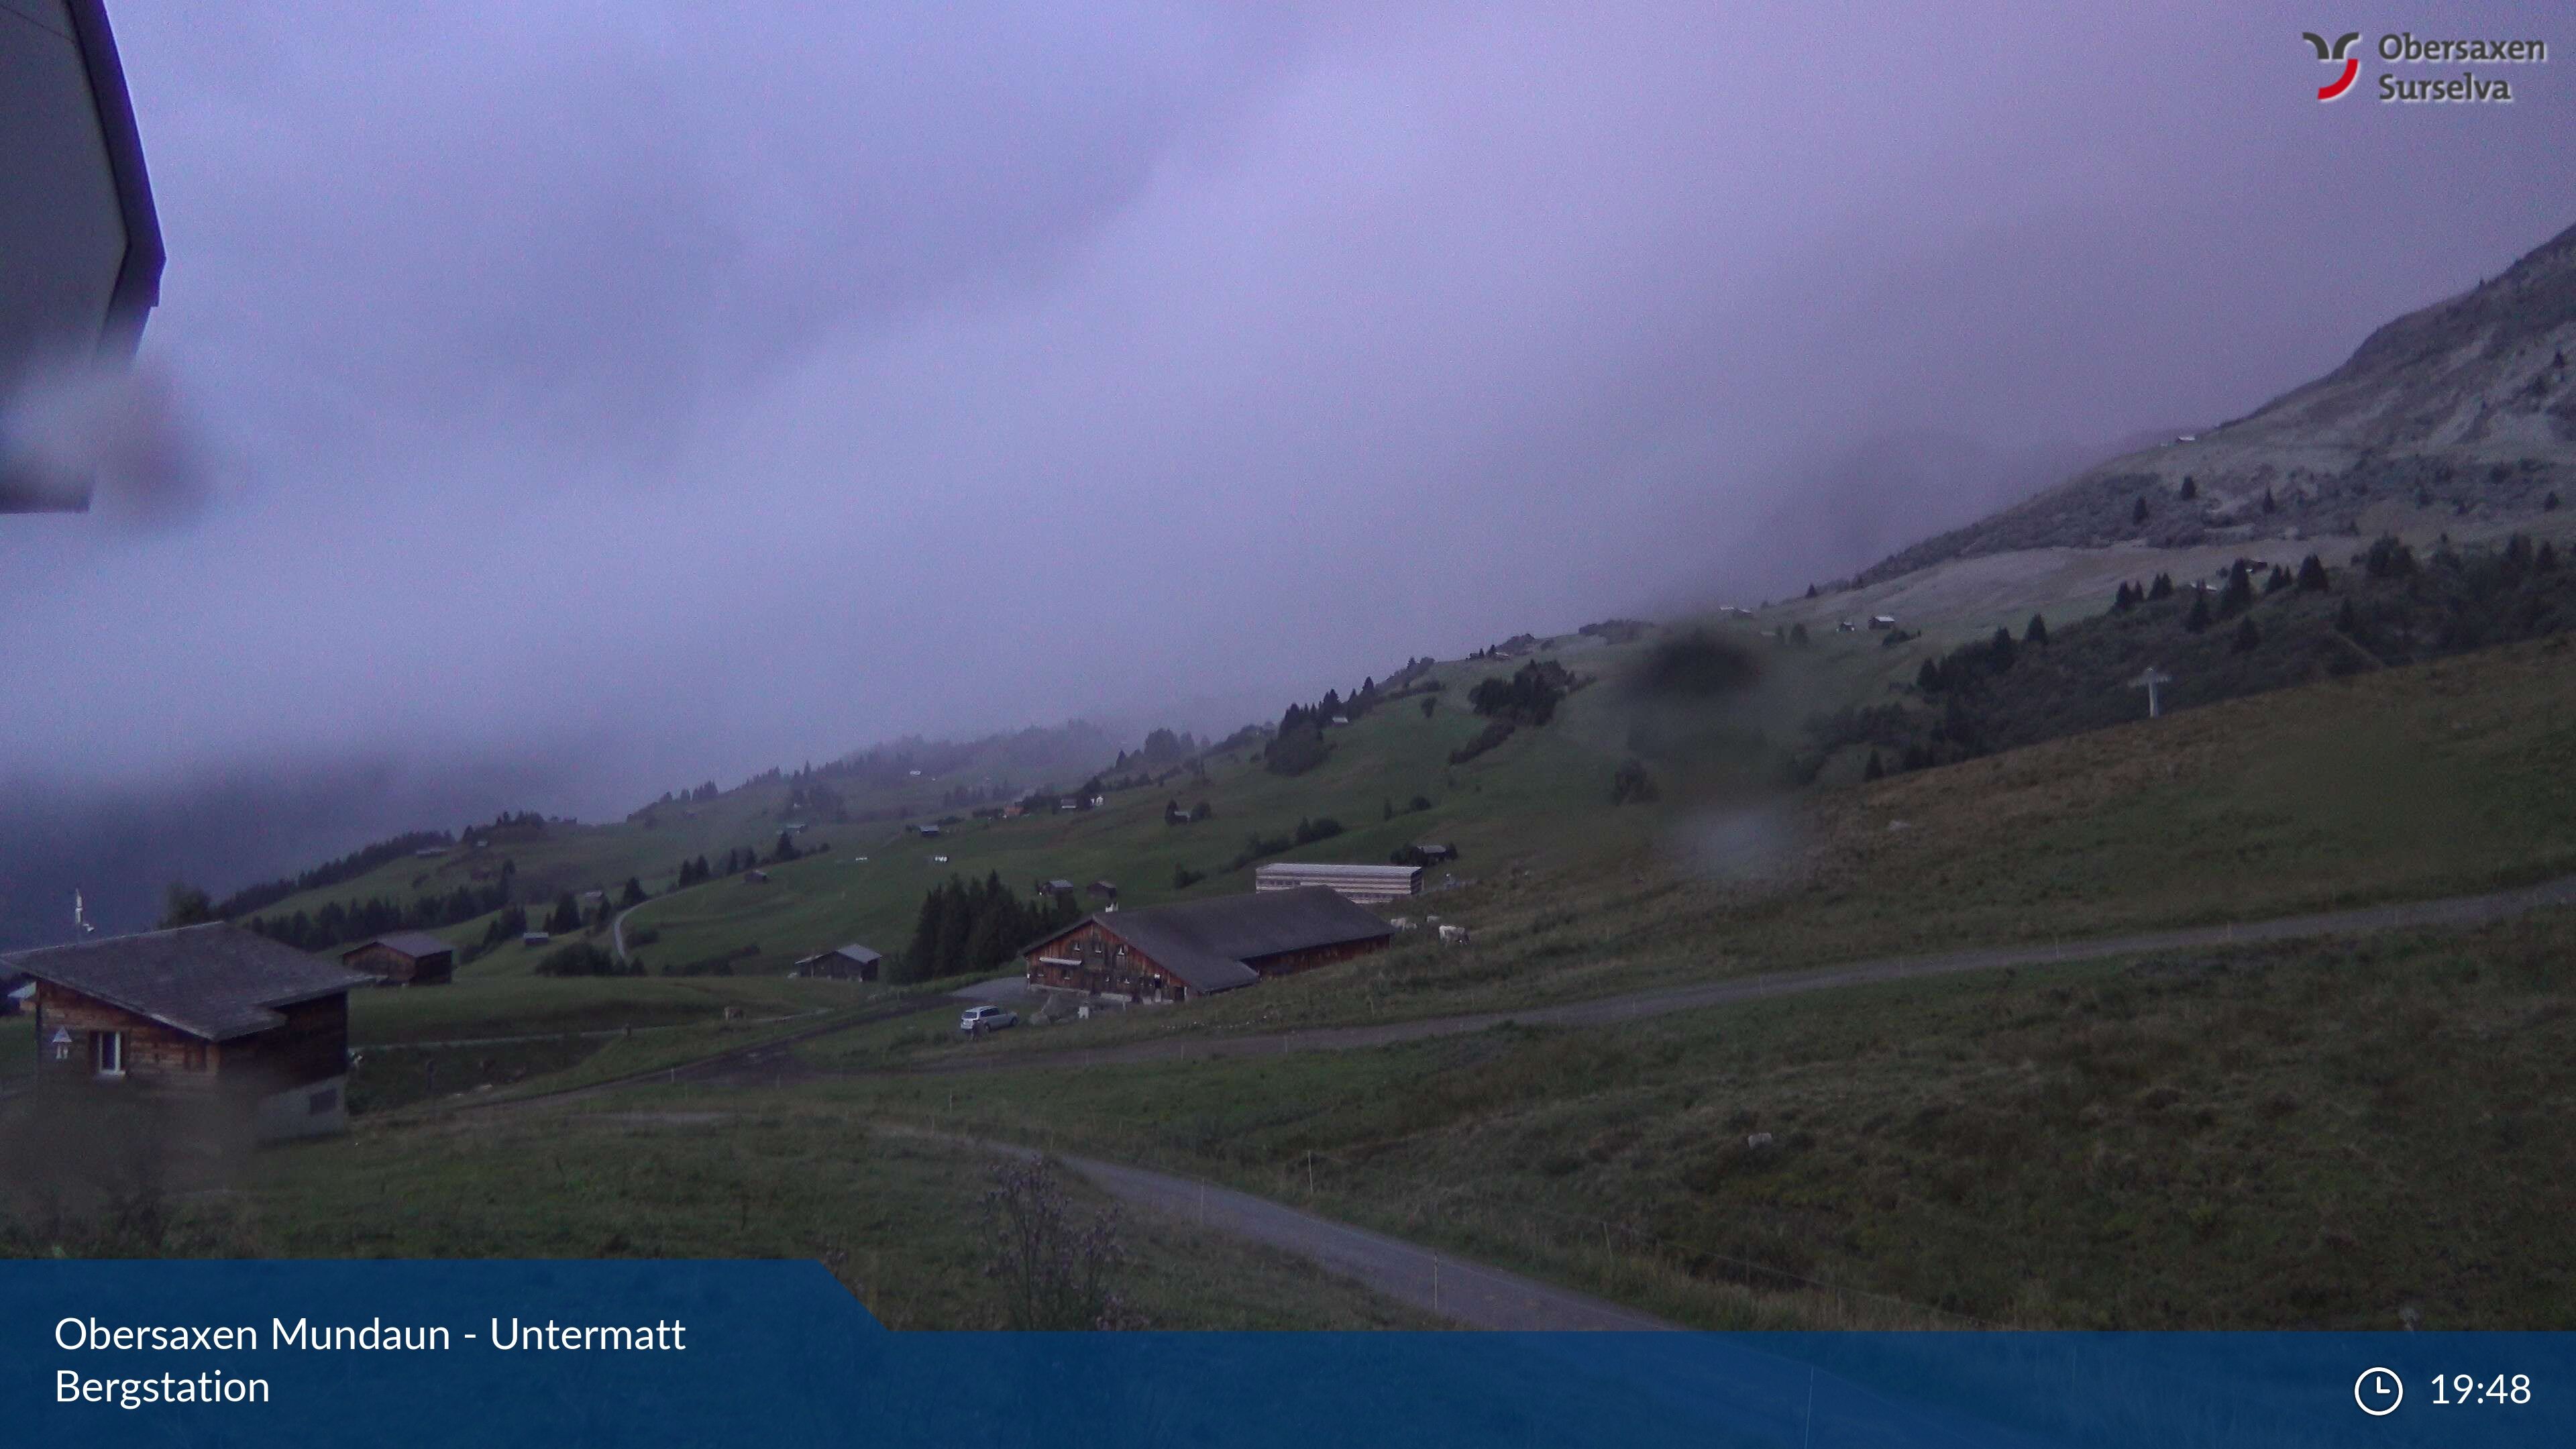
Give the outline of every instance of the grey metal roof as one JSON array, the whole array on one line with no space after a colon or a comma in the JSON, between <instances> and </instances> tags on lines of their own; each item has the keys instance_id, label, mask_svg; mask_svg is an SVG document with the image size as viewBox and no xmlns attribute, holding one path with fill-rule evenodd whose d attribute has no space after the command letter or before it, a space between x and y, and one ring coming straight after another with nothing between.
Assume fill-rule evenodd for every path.
<instances>
[{"instance_id":1,"label":"grey metal roof","mask_svg":"<svg viewBox=\"0 0 2576 1449\"><path fill-rule=\"evenodd\" d=\"M1392 926L1328 888L1309 888L1238 895L1090 916L1029 946L1033 951L1088 923L1135 947L1196 990L1212 993L1247 985L1259 978L1251 963L1281 954L1390 937Z\"/></svg>"},{"instance_id":2,"label":"grey metal roof","mask_svg":"<svg viewBox=\"0 0 2576 1449\"><path fill-rule=\"evenodd\" d=\"M382 945L402 954L416 959L443 953L452 953L455 948L437 936L424 932L403 932L385 935L347 948L339 953L344 961L349 954L369 946Z\"/></svg>"},{"instance_id":3,"label":"grey metal roof","mask_svg":"<svg viewBox=\"0 0 2576 1449\"><path fill-rule=\"evenodd\" d=\"M839 956L860 964L877 964L883 959L879 953L856 943L851 943L806 959L813 960L826 956Z\"/></svg>"},{"instance_id":4,"label":"grey metal roof","mask_svg":"<svg viewBox=\"0 0 2576 1449\"><path fill-rule=\"evenodd\" d=\"M283 1022L277 1008L372 984L375 978L320 959L228 923L216 923L102 939L0 957L0 970L18 971L215 1042L265 1031Z\"/></svg>"},{"instance_id":5,"label":"grey metal roof","mask_svg":"<svg viewBox=\"0 0 2576 1449\"><path fill-rule=\"evenodd\" d=\"M1256 878L1334 877L1342 879L1399 882L1418 876L1419 866L1316 862L1282 862L1256 866Z\"/></svg>"}]
</instances>

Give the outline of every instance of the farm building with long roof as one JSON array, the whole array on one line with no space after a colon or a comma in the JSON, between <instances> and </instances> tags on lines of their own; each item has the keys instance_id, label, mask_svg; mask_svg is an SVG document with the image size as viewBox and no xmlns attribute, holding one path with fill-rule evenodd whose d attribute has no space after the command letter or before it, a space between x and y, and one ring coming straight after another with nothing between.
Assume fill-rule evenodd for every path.
<instances>
[{"instance_id":1,"label":"farm building with long roof","mask_svg":"<svg viewBox=\"0 0 2576 1449\"><path fill-rule=\"evenodd\" d=\"M1381 949L1394 932L1384 920L1328 889L1312 888L1228 896L1143 909L1097 913L1040 939L1021 951L1031 986L1146 1002L1181 1001L1250 985L1266 976L1289 974Z\"/></svg>"}]
</instances>

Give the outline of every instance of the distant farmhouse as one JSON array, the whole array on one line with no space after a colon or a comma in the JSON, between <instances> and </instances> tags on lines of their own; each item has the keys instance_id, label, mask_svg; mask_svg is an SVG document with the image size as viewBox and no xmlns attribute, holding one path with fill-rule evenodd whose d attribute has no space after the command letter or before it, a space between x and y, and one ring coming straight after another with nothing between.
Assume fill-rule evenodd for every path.
<instances>
[{"instance_id":1,"label":"distant farmhouse","mask_svg":"<svg viewBox=\"0 0 2576 1449\"><path fill-rule=\"evenodd\" d=\"M882 959L880 953L855 943L795 961L791 974L798 977L824 979L874 981L879 977Z\"/></svg>"},{"instance_id":2,"label":"distant farmhouse","mask_svg":"<svg viewBox=\"0 0 2576 1449\"><path fill-rule=\"evenodd\" d=\"M34 978L38 1083L94 1084L105 1090L213 1093L231 1101L254 1120L259 1137L271 1140L341 1131L346 1126L347 993L374 980L224 922L34 950L0 961L0 971Z\"/></svg>"},{"instance_id":3,"label":"distant farmhouse","mask_svg":"<svg viewBox=\"0 0 2576 1449\"><path fill-rule=\"evenodd\" d=\"M0 971L0 1017L16 1016L31 1003L35 988L32 979L21 974L8 971Z\"/></svg>"},{"instance_id":4,"label":"distant farmhouse","mask_svg":"<svg viewBox=\"0 0 2576 1449\"><path fill-rule=\"evenodd\" d=\"M1328 889L1308 888L1214 898L1130 911L1095 913L1023 949L1029 984L1043 989L1125 998L1132 1002L1180 1002L1249 985L1265 978L1309 969L1382 949L1395 930L1383 920Z\"/></svg>"},{"instance_id":5,"label":"distant farmhouse","mask_svg":"<svg viewBox=\"0 0 2576 1449\"><path fill-rule=\"evenodd\" d=\"M1254 885L1258 892L1288 891L1314 887L1325 887L1356 903L1373 904L1416 895L1420 892L1421 869L1418 865L1298 864L1279 863L1257 866Z\"/></svg>"},{"instance_id":6,"label":"distant farmhouse","mask_svg":"<svg viewBox=\"0 0 2576 1449\"><path fill-rule=\"evenodd\" d=\"M368 973L385 985L422 986L448 983L453 977L454 949L436 936L421 932L406 932L380 937L340 953L342 964L352 970Z\"/></svg>"},{"instance_id":7,"label":"distant farmhouse","mask_svg":"<svg viewBox=\"0 0 2576 1449\"><path fill-rule=\"evenodd\" d=\"M1105 880L1095 880L1085 888L1087 894L1095 899L1113 903L1118 899L1119 891L1115 883Z\"/></svg>"}]
</instances>

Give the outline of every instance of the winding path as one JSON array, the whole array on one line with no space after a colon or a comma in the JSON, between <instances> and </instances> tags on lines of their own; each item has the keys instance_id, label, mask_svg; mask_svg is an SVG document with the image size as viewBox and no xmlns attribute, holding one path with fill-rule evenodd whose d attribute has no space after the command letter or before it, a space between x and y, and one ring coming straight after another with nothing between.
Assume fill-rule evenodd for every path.
<instances>
[{"instance_id":1,"label":"winding path","mask_svg":"<svg viewBox=\"0 0 2576 1449\"><path fill-rule=\"evenodd\" d=\"M1564 1026L1608 1025L1740 1001L1944 974L2406 928L2483 926L2545 907L2576 904L2576 876L2525 888L2236 924L2132 934L2080 942L1885 958L1832 968L1761 975L1536 1008L1218 1040L1140 1043L1091 1051L1024 1053L955 1058L911 1070L950 1071L1181 1060L1354 1048L1483 1030L1507 1021ZM1203 1181L1083 1156L1058 1154L1059 1160L1123 1203L1286 1252L1399 1301L1471 1328L1502 1330L1664 1330L1679 1326L1619 1305ZM747 1085L770 1073L817 1074L794 1064L788 1048L862 1023L953 1005L958 998L918 999L680 1066L560 1092L489 1103L494 1107L521 1107L593 1097L639 1081L691 1080ZM1009 1155L1035 1155L1028 1147L880 1125L878 1129L941 1137ZM725 1113L684 1113L692 1121L720 1120Z\"/></svg>"},{"instance_id":2,"label":"winding path","mask_svg":"<svg viewBox=\"0 0 2576 1449\"><path fill-rule=\"evenodd\" d=\"M1124 1204L1297 1256L1332 1274L1360 1282L1381 1295L1470 1328L1509 1331L1646 1331L1679 1329L1680 1325L1600 1299L1203 1181L1078 1155L1055 1153L1057 1159ZM1033 1148L984 1140L879 1127L909 1135L936 1136L1024 1160L1041 1155Z\"/></svg>"},{"instance_id":3,"label":"winding path","mask_svg":"<svg viewBox=\"0 0 2576 1449\"><path fill-rule=\"evenodd\" d=\"M1678 1012L1787 995L1976 971L2410 928L2482 926L2546 907L2576 904L2576 875L2514 890L2275 918L2262 921L2139 933L2071 942L1883 958L1833 967L1763 974L1559 1004L1356 1026L1313 1028L1261 1035L1151 1041L1088 1049L1032 1051L951 1052L933 1060L876 1072L947 1073L1203 1060L1356 1049L1487 1030L1503 1023L1571 1027L1613 1025Z\"/></svg>"}]
</instances>

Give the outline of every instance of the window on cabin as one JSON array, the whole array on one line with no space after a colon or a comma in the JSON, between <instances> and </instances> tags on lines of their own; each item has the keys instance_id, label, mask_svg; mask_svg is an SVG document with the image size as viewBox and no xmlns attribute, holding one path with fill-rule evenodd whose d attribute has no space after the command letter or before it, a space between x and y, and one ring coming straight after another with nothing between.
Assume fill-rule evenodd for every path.
<instances>
[{"instance_id":1,"label":"window on cabin","mask_svg":"<svg viewBox=\"0 0 2576 1449\"><path fill-rule=\"evenodd\" d=\"M94 1069L100 1076L120 1076L124 1074L124 1034L117 1032L92 1032L91 1037Z\"/></svg>"},{"instance_id":2,"label":"window on cabin","mask_svg":"<svg viewBox=\"0 0 2576 1449\"><path fill-rule=\"evenodd\" d=\"M191 1042L184 1049L184 1068L193 1071L204 1071L207 1066L207 1047L202 1043Z\"/></svg>"}]
</instances>

